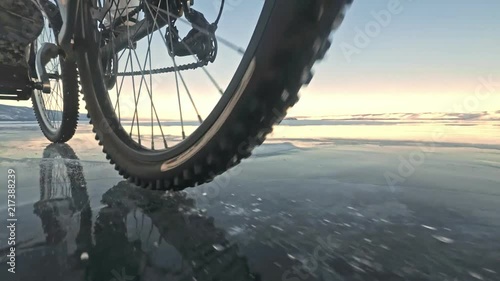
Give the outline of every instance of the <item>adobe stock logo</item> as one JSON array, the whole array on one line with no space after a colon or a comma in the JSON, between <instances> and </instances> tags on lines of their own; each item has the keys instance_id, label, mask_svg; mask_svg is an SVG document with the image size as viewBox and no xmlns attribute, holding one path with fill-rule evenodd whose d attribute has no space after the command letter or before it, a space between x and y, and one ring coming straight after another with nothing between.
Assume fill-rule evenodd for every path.
<instances>
[{"instance_id":1,"label":"adobe stock logo","mask_svg":"<svg viewBox=\"0 0 500 281\"><path fill-rule=\"evenodd\" d=\"M354 28L356 33L351 43L343 42L339 45L346 60L350 63L354 55L359 55L363 49L367 48L371 44L373 39L377 37L382 33L383 29L388 27L392 22L395 15L401 14L404 10L401 0L390 0L387 4L386 8L377 12L378 11L371 11L372 20L367 22L362 29L358 27ZM414 0L405 0L411 2Z\"/></svg>"}]
</instances>

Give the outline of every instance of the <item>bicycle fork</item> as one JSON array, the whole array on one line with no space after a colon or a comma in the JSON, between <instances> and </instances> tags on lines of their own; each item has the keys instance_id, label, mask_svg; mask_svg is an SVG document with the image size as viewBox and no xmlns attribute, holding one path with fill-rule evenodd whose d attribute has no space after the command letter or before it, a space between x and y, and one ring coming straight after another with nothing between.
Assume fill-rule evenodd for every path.
<instances>
[{"instance_id":1,"label":"bicycle fork","mask_svg":"<svg viewBox=\"0 0 500 281\"><path fill-rule=\"evenodd\" d=\"M79 2L80 0L56 0L62 20L62 25L57 38L59 46L60 46L67 56L72 56L74 31L75 23L77 19Z\"/></svg>"},{"instance_id":2,"label":"bicycle fork","mask_svg":"<svg viewBox=\"0 0 500 281\"><path fill-rule=\"evenodd\" d=\"M58 8L53 3L46 0L39 0L40 7L46 14L49 18L50 24L58 36L57 38L59 46L55 44L46 42L40 48L36 53L35 62L35 68L37 76L40 82L34 84L33 88L40 90L46 94L50 94L51 90L50 79L59 79L60 73L47 73L46 66L49 61L58 57L61 53L61 48L67 60L69 55L71 56L73 32L74 21L76 14L79 0L57 0Z\"/></svg>"}]
</instances>

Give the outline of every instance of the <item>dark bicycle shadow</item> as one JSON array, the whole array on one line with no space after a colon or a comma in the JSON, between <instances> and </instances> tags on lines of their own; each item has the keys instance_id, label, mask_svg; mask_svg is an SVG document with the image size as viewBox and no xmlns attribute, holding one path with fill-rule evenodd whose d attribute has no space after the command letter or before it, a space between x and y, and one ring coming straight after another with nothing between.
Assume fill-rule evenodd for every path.
<instances>
[{"instance_id":1,"label":"dark bicycle shadow","mask_svg":"<svg viewBox=\"0 0 500 281\"><path fill-rule=\"evenodd\" d=\"M45 246L55 249L64 243L67 252L55 251L57 257L43 257L47 261L56 261L57 267L53 266L37 274L37 280L96 280L100 281L145 280L260 280L259 276L251 273L247 259L239 254L238 246L229 242L225 237L225 232L215 226L213 218L204 215L196 210L195 201L182 194L172 194L138 188L125 181L120 182L102 194L101 202L104 206L93 217L82 164L68 144L51 144L44 149L43 160L40 164L40 200L34 204L34 213L40 217L45 237Z\"/></svg>"}]
</instances>

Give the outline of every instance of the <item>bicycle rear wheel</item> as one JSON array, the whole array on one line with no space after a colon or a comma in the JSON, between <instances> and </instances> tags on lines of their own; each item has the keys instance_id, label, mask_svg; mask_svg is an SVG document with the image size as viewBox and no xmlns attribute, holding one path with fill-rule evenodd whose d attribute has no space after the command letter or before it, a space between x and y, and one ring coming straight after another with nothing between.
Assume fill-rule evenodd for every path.
<instances>
[{"instance_id":1,"label":"bicycle rear wheel","mask_svg":"<svg viewBox=\"0 0 500 281\"><path fill-rule=\"evenodd\" d=\"M233 11L220 21L228 21L226 30L220 26L212 46L217 42L240 56L235 68L221 67L216 63L197 68L207 82L197 79L197 89L189 88L186 82L195 71L186 72L193 64L183 65L178 57L169 57L169 39L179 31L171 24L163 28L156 22L161 20L171 23L172 17L181 22L163 1L147 0L136 5L110 6L104 1L94 2L95 7L89 7L86 0L82 3L79 40L85 41L78 50L78 62L87 108L98 140L105 154L121 175L138 185L154 189L179 190L209 181L251 155L251 151L263 142L273 125L281 121L287 110L297 102L299 89L312 78L311 69L316 61L321 60L330 46L329 35L341 22L350 0L267 0L255 14L255 29L247 33L241 32L241 28L248 25L249 16L258 2L245 1L238 6L224 7ZM140 9L145 12L144 21L153 21L153 28L149 30L143 40L137 41L140 33L136 26L142 24ZM114 55L109 55L109 48L116 48L119 36L125 33L128 37L128 43ZM218 49L217 59L227 63L235 59L234 55L223 55ZM236 30L236 44L219 36ZM100 18L92 17L91 10L107 11ZM197 64L200 59L199 53L189 51ZM171 122L171 109L179 115L177 120ZM170 84L173 88L171 100L166 89ZM159 64L169 60L173 63L169 68ZM192 97L195 91L203 95L199 100ZM248 43L246 48L237 47L238 43ZM219 78L230 71L229 79ZM245 34L251 35L247 40L240 38ZM119 25L112 24L116 18L120 19ZM238 15L238 9L247 12ZM213 92L205 85L212 85ZM224 9L215 9L214 14ZM244 23L236 24L240 18ZM162 55L151 55L157 51ZM191 119L185 117L188 111ZM183 101L190 106L182 106Z\"/></svg>"}]
</instances>

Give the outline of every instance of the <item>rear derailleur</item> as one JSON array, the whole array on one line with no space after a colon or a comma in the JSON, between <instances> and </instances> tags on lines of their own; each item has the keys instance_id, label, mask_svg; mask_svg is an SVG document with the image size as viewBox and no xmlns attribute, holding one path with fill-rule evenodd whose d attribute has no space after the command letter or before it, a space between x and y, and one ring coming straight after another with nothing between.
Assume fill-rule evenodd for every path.
<instances>
[{"instance_id":1,"label":"rear derailleur","mask_svg":"<svg viewBox=\"0 0 500 281\"><path fill-rule=\"evenodd\" d=\"M173 0L168 1L170 12L176 16L170 18L169 26L165 34L165 38L167 42L167 46L170 56L177 56L182 57L191 55L196 56L199 61L205 65L214 62L217 54L217 42L215 34L217 27L217 22L210 24L202 13L192 8L193 0ZM178 30L175 26L177 19L183 15L191 24L192 28L183 39L180 38ZM152 2L157 2L158 0L149 0ZM165 0L159 0L161 1L165 2Z\"/></svg>"}]
</instances>

